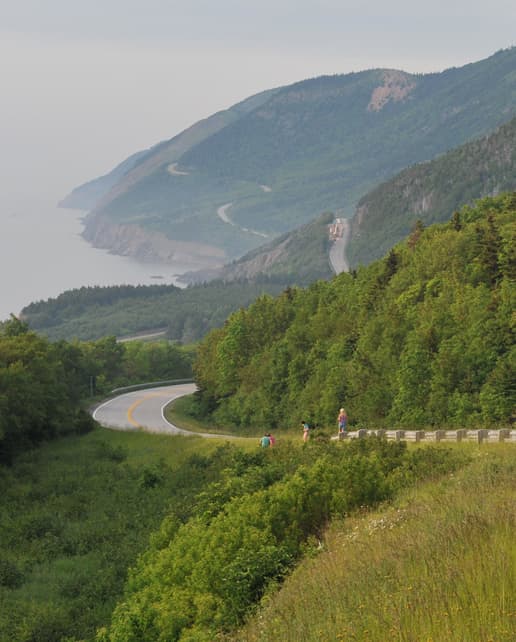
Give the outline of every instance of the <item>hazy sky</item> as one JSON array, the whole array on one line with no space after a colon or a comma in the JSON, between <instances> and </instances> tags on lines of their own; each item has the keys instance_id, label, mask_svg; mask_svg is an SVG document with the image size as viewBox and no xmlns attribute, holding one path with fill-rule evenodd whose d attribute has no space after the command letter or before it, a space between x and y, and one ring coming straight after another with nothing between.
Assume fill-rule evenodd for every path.
<instances>
[{"instance_id":1,"label":"hazy sky","mask_svg":"<svg viewBox=\"0 0 516 642\"><path fill-rule=\"evenodd\" d=\"M516 44L516 3L512 0L435 0L423 3L412 0L317 0L167 0L0 0L0 199L11 204L27 198L59 198L76 185L105 172L132 153L170 137L197 120L261 90L326 73L344 73L374 67L393 67L415 72L437 71L482 59L501 49Z\"/></svg>"}]
</instances>

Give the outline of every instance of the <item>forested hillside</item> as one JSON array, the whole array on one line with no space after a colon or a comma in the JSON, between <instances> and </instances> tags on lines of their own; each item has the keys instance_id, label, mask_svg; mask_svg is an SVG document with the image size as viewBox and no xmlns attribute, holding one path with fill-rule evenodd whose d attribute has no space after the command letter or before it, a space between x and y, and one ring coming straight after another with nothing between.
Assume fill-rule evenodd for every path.
<instances>
[{"instance_id":1,"label":"forested hillside","mask_svg":"<svg viewBox=\"0 0 516 642\"><path fill-rule=\"evenodd\" d=\"M164 330L168 339L186 343L197 341L211 329L221 326L229 314L240 307L248 305L263 293L277 294L284 288L283 279L263 278L251 283L244 279L231 283L219 281L181 289L173 285L88 287L67 291L55 298L30 304L22 310L21 314L31 328L54 340L67 339L95 340L110 335L119 337L156 329Z\"/></svg>"},{"instance_id":2,"label":"forested hillside","mask_svg":"<svg viewBox=\"0 0 516 642\"><path fill-rule=\"evenodd\" d=\"M479 62L433 74L416 75L388 69L381 69L310 79L254 97L222 113L231 116L209 129L209 118L176 137L175 153L162 155L168 144L161 145L106 195L86 221L86 238L109 245L106 235L109 225L115 239L117 229L137 238L142 230L160 234L172 241L194 242L224 250L231 259L259 245L264 238L255 232L273 237L313 219L321 211L344 210L350 217L358 200L372 188L413 163L427 160L492 130L516 115L516 48L510 48ZM217 208L230 203L233 226L217 216ZM145 241L130 251L149 251ZM135 174L144 164L147 170Z\"/></svg>"},{"instance_id":3,"label":"forested hillside","mask_svg":"<svg viewBox=\"0 0 516 642\"><path fill-rule=\"evenodd\" d=\"M359 201L352 223L352 234L348 252L351 265L366 264L382 256L396 243L409 234L418 219L425 224L447 221L455 210L466 204L472 204L476 199L516 189L516 117L487 136L461 146L432 161L419 164L402 172L394 178L373 190Z\"/></svg>"},{"instance_id":4,"label":"forested hillside","mask_svg":"<svg viewBox=\"0 0 516 642\"><path fill-rule=\"evenodd\" d=\"M213 331L201 344L194 369L199 387L199 410L223 425L265 425L275 428L295 425L306 418L322 425L333 425L338 407L344 404L354 426L462 426L507 424L516 403L514 384L515 352L512 318L515 303L516 251L516 193L484 200L455 214L452 221L425 229L421 226L380 261L327 282L316 282L306 290L290 289L276 299L263 296L247 309L234 313L222 329Z\"/></svg>"}]
</instances>

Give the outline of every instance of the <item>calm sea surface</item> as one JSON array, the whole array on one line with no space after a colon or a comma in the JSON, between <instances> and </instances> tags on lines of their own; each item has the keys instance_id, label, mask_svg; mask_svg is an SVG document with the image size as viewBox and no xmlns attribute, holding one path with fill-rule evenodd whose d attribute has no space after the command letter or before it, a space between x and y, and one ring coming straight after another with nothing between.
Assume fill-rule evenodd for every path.
<instances>
[{"instance_id":1,"label":"calm sea surface","mask_svg":"<svg viewBox=\"0 0 516 642\"><path fill-rule=\"evenodd\" d=\"M80 235L82 228L80 212L58 208L53 205L33 205L9 207L0 203L0 321L8 318L10 313L18 314L22 308L32 302L54 297L66 290L88 285L145 284L177 283L177 275L194 268L181 264L157 264L141 263L129 258L112 255L105 251L92 248Z\"/></svg>"}]
</instances>

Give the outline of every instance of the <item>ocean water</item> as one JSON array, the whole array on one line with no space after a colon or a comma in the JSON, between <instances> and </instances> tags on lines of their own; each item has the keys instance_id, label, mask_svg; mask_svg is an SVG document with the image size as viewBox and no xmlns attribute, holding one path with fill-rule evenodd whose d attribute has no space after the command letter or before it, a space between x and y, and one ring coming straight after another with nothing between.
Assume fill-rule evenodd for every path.
<instances>
[{"instance_id":1,"label":"ocean water","mask_svg":"<svg viewBox=\"0 0 516 642\"><path fill-rule=\"evenodd\" d=\"M8 319L11 313L18 315L22 308L32 302L55 297L66 290L84 286L130 284L177 284L177 276L188 270L195 269L193 265L141 263L131 258L113 255L106 251L93 248L81 237L82 225L80 212L56 207L53 203L18 203L14 206L0 202L0 320Z\"/></svg>"}]
</instances>

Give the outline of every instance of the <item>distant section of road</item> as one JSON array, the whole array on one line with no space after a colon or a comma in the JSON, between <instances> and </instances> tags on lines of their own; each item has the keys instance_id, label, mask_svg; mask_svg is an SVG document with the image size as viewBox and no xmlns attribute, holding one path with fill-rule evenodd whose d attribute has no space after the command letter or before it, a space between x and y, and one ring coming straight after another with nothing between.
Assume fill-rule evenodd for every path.
<instances>
[{"instance_id":1,"label":"distant section of road","mask_svg":"<svg viewBox=\"0 0 516 642\"><path fill-rule=\"evenodd\" d=\"M342 272L349 272L349 263L346 256L346 249L349 241L350 231L350 224L348 220L343 218L344 219L339 219L342 230L342 235L334 240L331 247L329 255L330 263L335 274L339 274Z\"/></svg>"},{"instance_id":2,"label":"distant section of road","mask_svg":"<svg viewBox=\"0 0 516 642\"><path fill-rule=\"evenodd\" d=\"M148 340L155 339L161 337L165 337L168 329L163 329L161 330L157 330L153 332L144 333L131 335L132 336L117 337L117 342L121 343L139 340L143 341Z\"/></svg>"},{"instance_id":3,"label":"distant section of road","mask_svg":"<svg viewBox=\"0 0 516 642\"><path fill-rule=\"evenodd\" d=\"M181 384L177 385L154 388L126 393L109 400L97 407L93 413L93 418L102 425L109 428L128 431L139 430L156 433L192 435L221 438L226 436L207 433L195 433L179 428L166 420L164 414L165 407L172 401L184 395L192 394L196 389L195 384Z\"/></svg>"},{"instance_id":4,"label":"distant section of road","mask_svg":"<svg viewBox=\"0 0 516 642\"><path fill-rule=\"evenodd\" d=\"M217 215L223 222L231 225L237 227L243 231L251 234L259 236L263 238L268 238L267 234L248 228L242 227L238 225L229 217L228 212L234 203L232 201L221 206L217 210Z\"/></svg>"},{"instance_id":5,"label":"distant section of road","mask_svg":"<svg viewBox=\"0 0 516 642\"><path fill-rule=\"evenodd\" d=\"M177 176L185 176L189 175L189 172L183 171L177 169L178 163L171 163L167 168L168 171L170 175Z\"/></svg>"}]
</instances>

